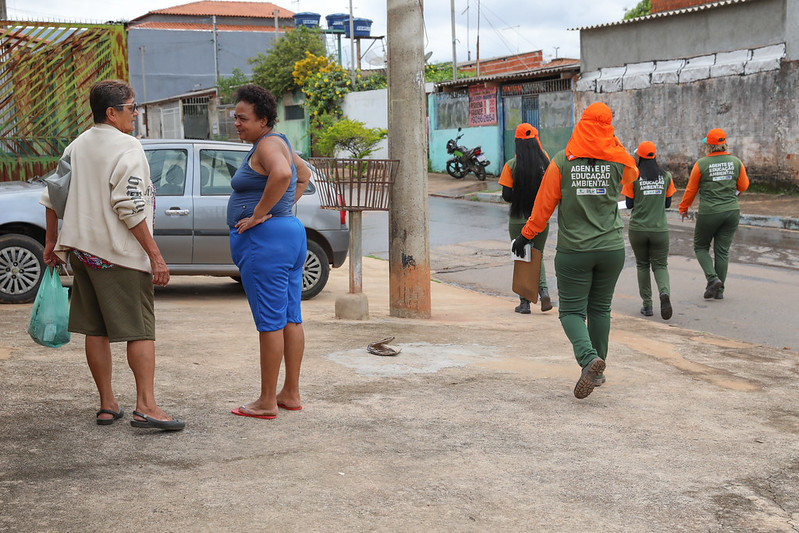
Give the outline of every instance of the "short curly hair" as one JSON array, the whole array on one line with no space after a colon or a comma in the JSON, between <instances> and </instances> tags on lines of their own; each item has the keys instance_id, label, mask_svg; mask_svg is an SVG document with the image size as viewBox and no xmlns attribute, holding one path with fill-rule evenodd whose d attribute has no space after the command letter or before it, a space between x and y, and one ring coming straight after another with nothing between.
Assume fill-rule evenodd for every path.
<instances>
[{"instance_id":1,"label":"short curly hair","mask_svg":"<svg viewBox=\"0 0 799 533\"><path fill-rule=\"evenodd\" d=\"M252 104L257 117L267 119L267 126L274 127L277 121L277 103L275 98L269 91L258 85L254 84L246 84L237 89L234 96L236 103L243 101Z\"/></svg>"}]
</instances>

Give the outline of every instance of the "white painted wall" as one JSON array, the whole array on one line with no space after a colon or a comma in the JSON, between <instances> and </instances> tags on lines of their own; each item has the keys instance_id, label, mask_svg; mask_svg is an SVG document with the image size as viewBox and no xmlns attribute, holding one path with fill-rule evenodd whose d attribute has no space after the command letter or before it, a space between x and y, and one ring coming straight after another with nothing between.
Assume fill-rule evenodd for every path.
<instances>
[{"instance_id":1,"label":"white painted wall","mask_svg":"<svg viewBox=\"0 0 799 533\"><path fill-rule=\"evenodd\" d=\"M367 127L387 129L388 121L387 89L380 89L371 91L353 92L346 94L342 104L342 111L347 118L364 122ZM368 157L376 159L388 159L388 153L387 138L380 142L376 151ZM349 154L339 153L337 157L349 157Z\"/></svg>"}]
</instances>

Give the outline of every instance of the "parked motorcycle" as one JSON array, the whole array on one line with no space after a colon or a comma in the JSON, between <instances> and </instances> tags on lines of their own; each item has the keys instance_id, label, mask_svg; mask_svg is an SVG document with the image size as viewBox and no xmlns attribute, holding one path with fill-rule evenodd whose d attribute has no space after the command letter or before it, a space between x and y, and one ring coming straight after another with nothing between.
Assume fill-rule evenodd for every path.
<instances>
[{"instance_id":1,"label":"parked motorcycle","mask_svg":"<svg viewBox=\"0 0 799 533\"><path fill-rule=\"evenodd\" d=\"M486 179L486 167L491 163L482 152L481 147L477 145L474 149L469 149L457 143L463 135L460 128L458 128L459 135L454 139L450 139L446 145L447 153L454 156L446 162L446 167L447 173L454 178L461 179L466 176L469 172L473 172L481 182Z\"/></svg>"}]
</instances>

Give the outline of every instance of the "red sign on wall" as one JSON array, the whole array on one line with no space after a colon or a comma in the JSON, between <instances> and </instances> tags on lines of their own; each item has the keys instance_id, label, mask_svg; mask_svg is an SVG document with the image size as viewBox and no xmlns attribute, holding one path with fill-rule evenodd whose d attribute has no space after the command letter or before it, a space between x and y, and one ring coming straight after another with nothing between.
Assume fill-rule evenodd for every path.
<instances>
[{"instance_id":1,"label":"red sign on wall","mask_svg":"<svg viewBox=\"0 0 799 533\"><path fill-rule=\"evenodd\" d=\"M480 126L495 125L498 123L497 112L497 87L469 87L468 93L469 99L469 126Z\"/></svg>"}]
</instances>

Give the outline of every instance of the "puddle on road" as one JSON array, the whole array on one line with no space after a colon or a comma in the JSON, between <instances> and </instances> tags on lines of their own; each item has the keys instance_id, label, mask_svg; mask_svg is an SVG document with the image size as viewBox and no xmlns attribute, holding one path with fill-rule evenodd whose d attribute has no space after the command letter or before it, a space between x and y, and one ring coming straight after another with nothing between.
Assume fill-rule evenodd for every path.
<instances>
[{"instance_id":1,"label":"puddle on road","mask_svg":"<svg viewBox=\"0 0 799 533\"><path fill-rule=\"evenodd\" d=\"M614 333L614 340L621 342L632 349L646 354L660 361L688 374L717 386L732 390L748 392L758 391L762 389L761 383L740 378L725 370L718 368L687 360L671 345L645 337L625 332ZM724 346L726 341L715 341L711 342L703 338L692 338L694 342ZM740 343L731 342L728 344L734 344L736 348Z\"/></svg>"}]
</instances>

